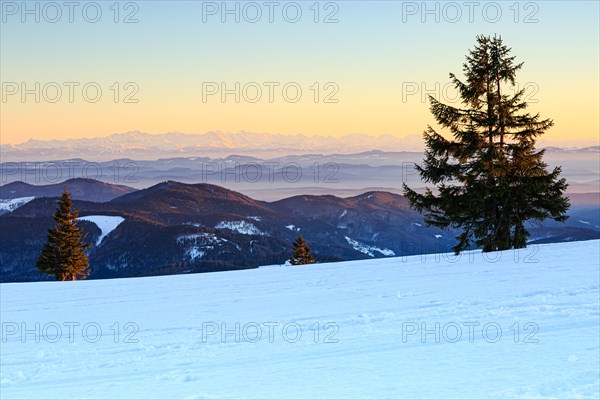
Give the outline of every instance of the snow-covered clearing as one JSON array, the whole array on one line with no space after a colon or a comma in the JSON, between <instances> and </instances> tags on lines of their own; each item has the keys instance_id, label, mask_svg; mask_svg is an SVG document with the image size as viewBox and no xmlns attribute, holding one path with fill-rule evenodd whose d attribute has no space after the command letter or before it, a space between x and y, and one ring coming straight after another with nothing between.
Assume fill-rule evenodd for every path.
<instances>
[{"instance_id":1,"label":"snow-covered clearing","mask_svg":"<svg viewBox=\"0 0 600 400\"><path fill-rule=\"evenodd\" d=\"M125 218L118 216L89 215L91 216L86 216L77 218L78 220L82 220L91 222L97 225L101 231L101 235L97 238L96 245L98 246L106 236L110 234L118 225L124 221Z\"/></svg>"},{"instance_id":2,"label":"snow-covered clearing","mask_svg":"<svg viewBox=\"0 0 600 400\"><path fill-rule=\"evenodd\" d=\"M177 238L177 244L187 245L186 254L192 261L198 258L203 258L207 251L212 250L223 243L229 242L226 239L217 237L214 233L199 233L201 234L184 235Z\"/></svg>"},{"instance_id":3,"label":"snow-covered clearing","mask_svg":"<svg viewBox=\"0 0 600 400\"><path fill-rule=\"evenodd\" d=\"M346 241L356 250L360 252L368 255L371 257L375 257L374 252L378 252L382 255L389 256L394 256L397 254L393 250L387 249L382 249L374 246L370 246L357 241L345 236Z\"/></svg>"},{"instance_id":4,"label":"snow-covered clearing","mask_svg":"<svg viewBox=\"0 0 600 400\"><path fill-rule=\"evenodd\" d=\"M266 234L259 229L253 224L243 220L241 221L222 221L215 225L215 229L226 229L231 230L237 232L241 234L252 235L262 235Z\"/></svg>"},{"instance_id":5,"label":"snow-covered clearing","mask_svg":"<svg viewBox=\"0 0 600 400\"><path fill-rule=\"evenodd\" d=\"M599 398L599 280L600 240L536 246L517 252L509 251L495 254L465 253L458 261L450 255L431 255L293 267L271 267L233 272L97 281L0 284L2 330L0 387L3 398L44 399L100 398L104 399L307 398Z\"/></svg>"}]
</instances>

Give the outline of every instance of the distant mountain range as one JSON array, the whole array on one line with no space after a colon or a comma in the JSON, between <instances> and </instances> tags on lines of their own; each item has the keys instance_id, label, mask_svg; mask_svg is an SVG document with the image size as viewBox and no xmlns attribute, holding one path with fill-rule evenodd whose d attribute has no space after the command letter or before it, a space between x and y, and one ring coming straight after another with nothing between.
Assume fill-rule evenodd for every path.
<instances>
[{"instance_id":1,"label":"distant mountain range","mask_svg":"<svg viewBox=\"0 0 600 400\"><path fill-rule=\"evenodd\" d=\"M145 188L167 180L189 183L211 183L244 193L258 199L270 201L301 194L336 194L342 196L350 196L373 190L397 192L404 182L417 189L426 186L415 171L414 164L423 162L423 152L369 150L364 152L344 154L338 152L288 155L284 153L264 158L236 154L219 157L204 155L164 158L153 160L138 160L130 158L116 158L105 161L94 161L81 158L69 158L46 161L42 159L16 162L8 161L0 163L0 184L21 181L31 184L54 184L72 178L89 178L139 188ZM562 176L568 180L570 193L600 192L600 147L591 147L582 149L570 149L548 148L544 159L550 167L562 166Z\"/></svg>"},{"instance_id":2,"label":"distant mountain range","mask_svg":"<svg viewBox=\"0 0 600 400\"><path fill-rule=\"evenodd\" d=\"M3 161L43 161L76 158L83 158L93 161L103 161L122 158L130 158L138 160L148 160L160 158L185 157L224 157L235 154L265 158L272 158L276 155L297 155L314 153L323 154L333 153L340 154L358 153L375 149L391 152L423 152L424 144L420 134L414 134L403 137L388 135L375 136L364 134L352 134L339 137L318 135L312 136L299 134L291 135L245 132L229 133L217 131L200 134L190 134L175 132L160 134L150 134L136 131L102 137L61 140L29 140L23 143L14 145L6 144L0 146L0 152ZM585 151L598 152L600 148L596 146L583 149ZM552 148L558 151L581 151L581 149L566 149Z\"/></svg>"},{"instance_id":3,"label":"distant mountain range","mask_svg":"<svg viewBox=\"0 0 600 400\"><path fill-rule=\"evenodd\" d=\"M418 151L423 149L421 135L413 135L400 138L391 135L373 136L362 134L354 134L341 137L273 134L249 132L227 133L218 131L201 134L188 134L176 132L161 134L151 134L135 131L103 137L46 141L32 140L16 145L0 145L0 151L3 161L44 161L77 157L95 161L119 158L152 159L170 157L182 157L205 156L218 157L239 154L263 157L271 157L275 154L301 154L317 152L355 153L371 149L383 149L391 151Z\"/></svg>"},{"instance_id":4,"label":"distant mountain range","mask_svg":"<svg viewBox=\"0 0 600 400\"><path fill-rule=\"evenodd\" d=\"M291 256L291 242L301 233L312 247L320 261L330 261L444 252L451 250L456 233L425 226L421 215L410 208L407 199L400 195L386 192L372 191L349 197L299 195L272 202L260 201L222 187L210 184L190 184L168 181L141 190L89 180L74 179L57 185L43 187L19 184L0 186L1 195L22 196L1 199L0 204L12 201L13 207L0 217L0 282L46 280L36 269L35 264L48 230L54 223L52 215L57 205L55 196L56 190L67 184L79 199L74 202L80 213L80 223L89 234L92 278L126 277L253 268L259 265L280 264ZM593 239L600 237L600 218L597 205L576 208L567 224L548 224L531 228L533 242L538 243Z\"/></svg>"}]
</instances>

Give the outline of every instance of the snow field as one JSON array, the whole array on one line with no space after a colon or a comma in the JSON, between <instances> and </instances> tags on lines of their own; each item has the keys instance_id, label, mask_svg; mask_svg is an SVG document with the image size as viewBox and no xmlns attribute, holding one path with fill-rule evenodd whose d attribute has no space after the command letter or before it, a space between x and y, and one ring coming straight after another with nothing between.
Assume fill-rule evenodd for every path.
<instances>
[{"instance_id":1,"label":"snow field","mask_svg":"<svg viewBox=\"0 0 600 400\"><path fill-rule=\"evenodd\" d=\"M0 284L2 334L0 385L3 398L43 399L132 398L204 399L213 398L598 398L600 394L599 266L600 240L536 246L518 252L510 251L483 256L479 253L463 254L459 260L449 255L427 255L292 267L270 266L252 270L204 274L57 283Z\"/></svg>"}]
</instances>

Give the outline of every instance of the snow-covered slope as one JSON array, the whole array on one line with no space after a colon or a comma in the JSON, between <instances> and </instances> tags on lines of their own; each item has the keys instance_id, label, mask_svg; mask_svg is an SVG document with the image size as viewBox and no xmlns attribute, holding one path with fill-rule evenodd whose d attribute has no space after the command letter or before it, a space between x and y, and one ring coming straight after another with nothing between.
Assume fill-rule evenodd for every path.
<instances>
[{"instance_id":1,"label":"snow-covered slope","mask_svg":"<svg viewBox=\"0 0 600 400\"><path fill-rule=\"evenodd\" d=\"M2 329L0 386L2 398L184 398L599 398L599 278L600 240L530 247L517 253L510 251L485 256L479 253L464 254L458 261L449 255L433 255L294 267L267 267L245 271L132 279L54 283L0 284Z\"/></svg>"},{"instance_id":2,"label":"snow-covered slope","mask_svg":"<svg viewBox=\"0 0 600 400\"><path fill-rule=\"evenodd\" d=\"M36 197L33 196L29 196L25 197L16 198L8 199L0 199L0 212L4 211L5 212L12 212L17 208L31 201Z\"/></svg>"}]
</instances>

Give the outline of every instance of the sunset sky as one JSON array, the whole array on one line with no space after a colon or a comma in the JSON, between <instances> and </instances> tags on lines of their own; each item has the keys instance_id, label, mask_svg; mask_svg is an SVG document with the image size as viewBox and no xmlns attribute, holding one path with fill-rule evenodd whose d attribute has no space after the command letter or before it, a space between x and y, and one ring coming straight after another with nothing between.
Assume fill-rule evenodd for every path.
<instances>
[{"instance_id":1,"label":"sunset sky","mask_svg":"<svg viewBox=\"0 0 600 400\"><path fill-rule=\"evenodd\" d=\"M431 14L422 13L423 2L390 2L344 1L318 3L319 16L313 1L297 2L303 14L295 24L296 7L282 1L274 8L273 23L269 22L269 8L258 2L262 15L255 24L246 20L257 19L256 9L239 2L239 24L233 15L221 15L221 2L169 2L155 1L121 2L118 17L110 2L100 2L102 14L97 23L85 21L81 5L73 11L74 23L69 22L69 10L65 7L56 23L57 9L40 10L40 22L35 22L35 15L23 14L21 2L3 2L0 47L2 92L0 144L16 144L32 139L44 140L102 136L135 130L151 133L173 132L200 133L215 130L339 136L354 133L406 135L420 134L433 120L422 97L425 88L442 101L453 102L453 91L446 88L450 71L461 75L461 65L477 34L500 34L524 66L517 81L530 90L530 111L554 119L555 125L544 138L549 141L598 145L599 136L599 7L597 1L479 2L470 15L465 3L427 2ZM240 83L240 103L230 93L223 103L219 93L203 98L203 89L216 89L223 81L230 90ZM303 91L297 102L286 101L281 88L289 82L287 95L293 99L297 86ZM34 93L21 97L23 85L33 92L39 82L39 104ZM263 82L273 82L273 102L269 102L269 88ZM95 96L95 86L103 91L97 102L88 101ZM89 82L89 100L84 99L82 87ZM262 99L252 103L258 86L262 91ZM93 21L96 10L88 7L86 17ZM73 101L64 82L72 82ZM139 22L122 23L128 14ZM323 23L329 14L339 22ZM127 93L138 103L124 102ZM337 103L324 102L329 93ZM63 95L55 103L57 86ZM114 98L118 85L119 99Z\"/></svg>"}]
</instances>

